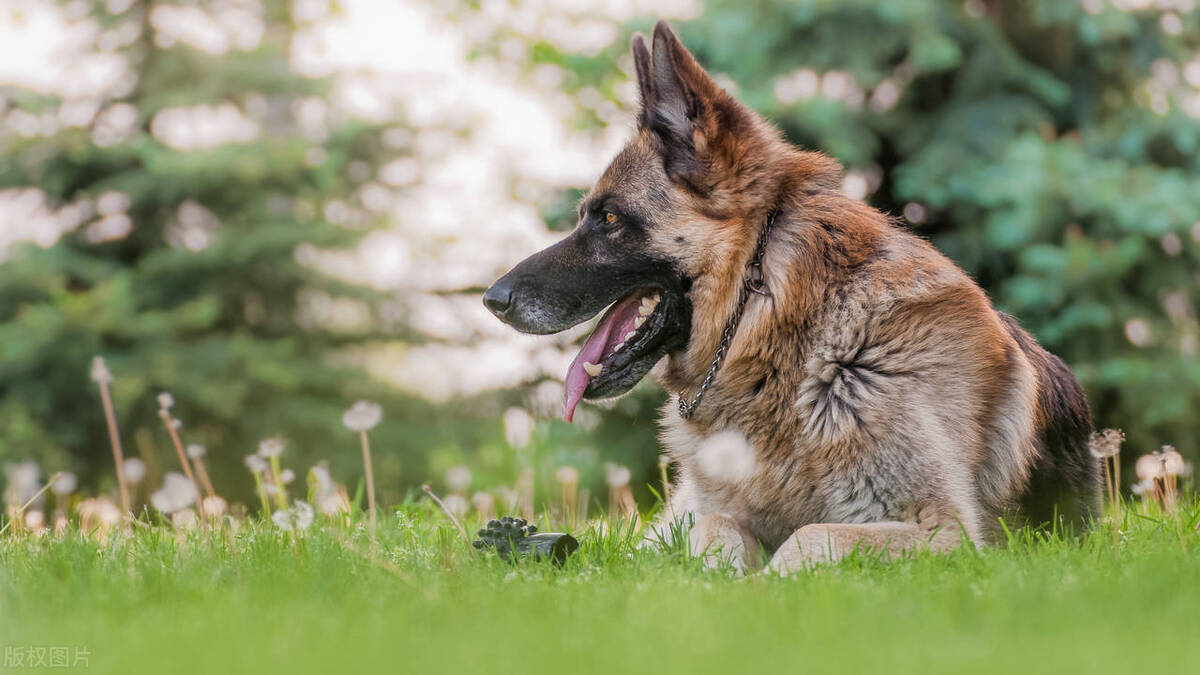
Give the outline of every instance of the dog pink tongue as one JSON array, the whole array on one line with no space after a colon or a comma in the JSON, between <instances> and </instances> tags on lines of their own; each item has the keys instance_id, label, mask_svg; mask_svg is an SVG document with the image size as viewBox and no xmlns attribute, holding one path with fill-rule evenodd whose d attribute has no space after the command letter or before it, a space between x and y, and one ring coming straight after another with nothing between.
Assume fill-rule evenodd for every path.
<instances>
[{"instance_id":1,"label":"dog pink tongue","mask_svg":"<svg viewBox=\"0 0 1200 675\"><path fill-rule=\"evenodd\" d=\"M597 364L613 353L624 335L634 328L634 322L638 315L637 310L640 304L640 296L635 294L622 301L607 312L568 368L565 380L562 419L566 422L572 422L574 412L589 384L591 377L584 368L583 363L588 362Z\"/></svg>"}]
</instances>

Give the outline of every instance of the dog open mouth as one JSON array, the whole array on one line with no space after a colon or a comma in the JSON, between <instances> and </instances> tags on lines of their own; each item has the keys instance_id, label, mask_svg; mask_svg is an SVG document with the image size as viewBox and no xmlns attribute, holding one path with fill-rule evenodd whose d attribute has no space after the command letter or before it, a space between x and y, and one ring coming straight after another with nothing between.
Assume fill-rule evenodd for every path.
<instances>
[{"instance_id":1,"label":"dog open mouth","mask_svg":"<svg viewBox=\"0 0 1200 675\"><path fill-rule=\"evenodd\" d=\"M671 304L659 289L645 288L636 291L613 304L603 316L571 364L566 375L562 419L571 423L576 406L584 398L607 398L626 392L646 374L666 351L664 338L668 328Z\"/></svg>"}]
</instances>

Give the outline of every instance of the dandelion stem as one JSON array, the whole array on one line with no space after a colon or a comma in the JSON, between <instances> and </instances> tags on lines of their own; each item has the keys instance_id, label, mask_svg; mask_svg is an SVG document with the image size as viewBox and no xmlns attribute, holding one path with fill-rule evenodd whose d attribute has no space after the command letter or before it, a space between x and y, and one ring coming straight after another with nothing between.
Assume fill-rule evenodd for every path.
<instances>
[{"instance_id":1,"label":"dandelion stem","mask_svg":"<svg viewBox=\"0 0 1200 675\"><path fill-rule=\"evenodd\" d=\"M461 523L449 509L445 505L441 499L434 493L427 483L421 487L425 493L430 496L456 527L463 539L469 544L470 540L465 529Z\"/></svg>"},{"instance_id":2,"label":"dandelion stem","mask_svg":"<svg viewBox=\"0 0 1200 675\"><path fill-rule=\"evenodd\" d=\"M212 483L205 464L201 458L194 459L197 475L208 496L212 497L216 496Z\"/></svg>"},{"instance_id":3,"label":"dandelion stem","mask_svg":"<svg viewBox=\"0 0 1200 675\"><path fill-rule=\"evenodd\" d=\"M377 523L375 493L372 462L367 431L363 428L360 432L365 474L365 478L367 485L367 499L368 503L370 535L373 546L375 541Z\"/></svg>"},{"instance_id":4,"label":"dandelion stem","mask_svg":"<svg viewBox=\"0 0 1200 675\"><path fill-rule=\"evenodd\" d=\"M254 471L253 474L256 486L256 490L260 499L263 517L269 518L271 514L271 509L268 498L266 494L264 482L260 472Z\"/></svg>"},{"instance_id":5,"label":"dandelion stem","mask_svg":"<svg viewBox=\"0 0 1200 675\"><path fill-rule=\"evenodd\" d=\"M174 446L186 476L191 483L196 497L197 512L203 529L207 532L208 526L206 515L203 506L202 494L193 471L187 457L170 412L164 408L159 411L162 419Z\"/></svg>"},{"instance_id":6,"label":"dandelion stem","mask_svg":"<svg viewBox=\"0 0 1200 675\"><path fill-rule=\"evenodd\" d=\"M98 384L106 419L116 469L122 508L126 516L131 515L131 501L127 482L125 476L123 451L116 420L114 407L107 381L100 381Z\"/></svg>"},{"instance_id":7,"label":"dandelion stem","mask_svg":"<svg viewBox=\"0 0 1200 675\"><path fill-rule=\"evenodd\" d=\"M276 490L276 501L279 509L287 511L288 507L287 500L282 479L282 472L279 458L277 454L270 455L270 465L272 473L272 479L275 484Z\"/></svg>"}]
</instances>

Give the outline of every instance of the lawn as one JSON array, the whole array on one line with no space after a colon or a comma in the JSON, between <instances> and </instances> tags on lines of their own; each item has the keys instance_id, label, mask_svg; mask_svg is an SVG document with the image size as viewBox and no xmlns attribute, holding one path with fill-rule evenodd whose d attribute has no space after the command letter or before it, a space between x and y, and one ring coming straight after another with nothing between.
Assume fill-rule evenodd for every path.
<instances>
[{"instance_id":1,"label":"lawn","mask_svg":"<svg viewBox=\"0 0 1200 675\"><path fill-rule=\"evenodd\" d=\"M115 535L103 544L73 531L61 536L0 535L0 640L8 667L42 670L50 665L29 667L30 648L55 648L95 673L454 672L480 673L577 672L984 672L1015 673L1200 672L1200 506L1193 500L1176 515L1145 516L1127 508L1118 542L1107 525L1080 539L1020 531L999 547L887 562L864 555L788 579L704 569L680 550L641 550L631 529L599 536L594 526L575 529L582 546L562 570L532 563L515 567L473 551L439 512L413 503L380 519L378 555L372 559L367 529L318 523L295 538L266 521L211 535L140 524L130 536Z\"/></svg>"}]
</instances>

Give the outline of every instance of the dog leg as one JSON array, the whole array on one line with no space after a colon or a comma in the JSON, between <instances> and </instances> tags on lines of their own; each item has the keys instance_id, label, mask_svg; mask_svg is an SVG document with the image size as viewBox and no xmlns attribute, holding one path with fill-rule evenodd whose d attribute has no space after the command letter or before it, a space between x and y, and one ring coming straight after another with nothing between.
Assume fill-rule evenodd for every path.
<instances>
[{"instance_id":1,"label":"dog leg","mask_svg":"<svg viewBox=\"0 0 1200 675\"><path fill-rule=\"evenodd\" d=\"M728 563L740 572L745 572L748 566L761 565L759 548L756 540L730 518L720 515L711 514L699 516L688 534L689 554L702 558L706 567L712 569Z\"/></svg>"},{"instance_id":2,"label":"dog leg","mask_svg":"<svg viewBox=\"0 0 1200 675\"><path fill-rule=\"evenodd\" d=\"M957 547L962 542L961 531L957 525L931 530L908 522L880 522L863 524L813 524L804 526L791 535L778 549L769 564L767 569L784 575L820 564L837 562L857 548L873 554L883 552L890 556L910 551L922 550L947 551Z\"/></svg>"}]
</instances>

